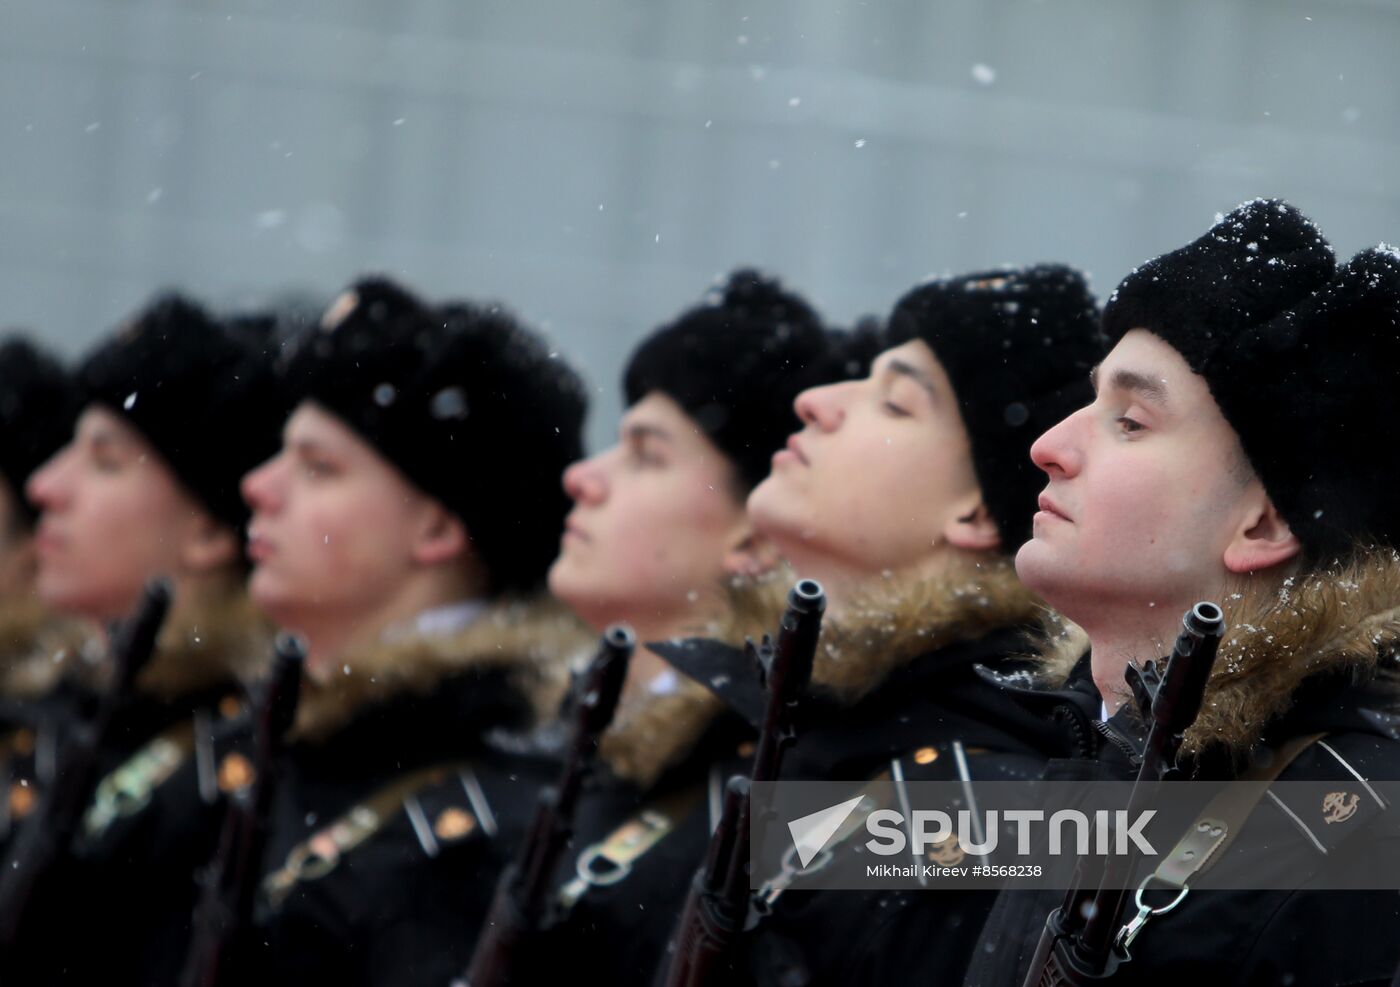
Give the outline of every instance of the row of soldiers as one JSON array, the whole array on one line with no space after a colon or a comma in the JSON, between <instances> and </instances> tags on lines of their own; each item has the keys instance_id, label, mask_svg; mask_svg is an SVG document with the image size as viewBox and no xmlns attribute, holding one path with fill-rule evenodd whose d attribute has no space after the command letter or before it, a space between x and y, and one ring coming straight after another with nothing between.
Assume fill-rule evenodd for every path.
<instances>
[{"instance_id":1,"label":"row of soldiers","mask_svg":"<svg viewBox=\"0 0 1400 987\"><path fill-rule=\"evenodd\" d=\"M580 438L587 391L567 362L500 306L428 302L384 277L355 281L315 324L287 336L263 321L219 319L183 296L158 298L67 371L20 340L0 349L0 561L5 867L26 873L75 750L101 711L101 744L79 815L30 887L0 884L0 976L5 984L449 984L469 967L494 896L570 746L571 710L596 699L570 684L606 627L626 622L639 642L549 880L547 908L501 983L651 983L667 975L678 918L722 811L726 778L747 773L764 723L761 689L742 643L774 629L794 573L824 586L828 610L780 778L861 782L881 776L976 783L1062 777L1131 778L1143 756L1144 716L1124 677L1168 652L1184 611L1201 599L1221 600L1230 631L1174 766L1189 777L1226 780L1273 762L1276 776L1365 785L1399 773L1400 467L1383 440L1400 400L1400 252L1377 246L1341 264L1315 224L1281 200L1253 200L1228 213L1197 240L1134 269L1100 308L1079 271L1056 263L933 279L911 289L884 319L837 331L775 279L745 269L642 341L626 362L617 443L585 459ZM1301 876L1294 890L1197 891L1147 925L1112 978L1121 983L1389 984L1400 958L1400 841L1379 795L1345 827L1323 825L1317 805L1253 809L1275 864ZM716 983L1020 985L1048 914L1046 896L1019 891L804 890L800 877L753 920ZM226 857L229 815L256 789L262 833L241 927L211 968L190 957L201 893ZM114 654L132 648L118 628L154 576L168 579L172 603L149 660L115 706ZM274 760L258 718L277 629L303 641L305 670ZM1323 858L1394 875L1394 890L1323 892L1306 887Z\"/></svg>"}]
</instances>

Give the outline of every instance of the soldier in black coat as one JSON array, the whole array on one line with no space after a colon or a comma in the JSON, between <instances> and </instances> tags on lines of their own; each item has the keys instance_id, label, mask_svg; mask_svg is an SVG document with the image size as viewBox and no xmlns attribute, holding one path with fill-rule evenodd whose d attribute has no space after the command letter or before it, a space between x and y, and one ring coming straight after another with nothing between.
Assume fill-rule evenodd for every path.
<instances>
[{"instance_id":1,"label":"soldier in black coat","mask_svg":"<svg viewBox=\"0 0 1400 987\"><path fill-rule=\"evenodd\" d=\"M280 374L292 405L281 452L247 476L242 487L250 507L251 597L281 626L303 635L308 647L306 677L272 811L272 833L258 899L258 926L241 958L243 978L273 983L443 984L464 966L498 874L530 816L538 787L550 775L542 761L492 746L493 735L528 730L560 701L568 660L589 648L589 634L538 592L557 545L567 504L557 477L580 453L585 397L576 373L503 309L469 304L429 305L386 278L358 280L328 309L320 327L297 340Z\"/></svg>"},{"instance_id":2,"label":"soldier in black coat","mask_svg":"<svg viewBox=\"0 0 1400 987\"><path fill-rule=\"evenodd\" d=\"M86 717L106 673L107 624L133 609L147 580L162 575L172 582L175 600L153 657L136 681L136 700L119 713L98 763L98 785L62 867L46 877L27 910L18 954L5 960L29 982L91 982L99 967L108 982L151 982L179 963L174 950L148 946L187 920L194 895L191 868L208 846L181 860L167 845L146 854L114 838L180 765L206 759L215 724L239 711L244 686L268 657L267 631L246 600L241 527L247 516L236 491L241 474L274 447L279 412L270 394L270 361L255 343L232 331L187 297L168 295L157 298L87 354L75 372L81 410L67 443L30 477L26 492L37 509L38 599L50 608L84 622L86 639L76 653L95 662L91 675L69 676L62 687L73 699L64 708ZM219 802L217 779L206 773L207 805ZM83 928L82 948L74 950L68 940L74 928ZM217 825L190 829L211 842Z\"/></svg>"},{"instance_id":3,"label":"soldier in black coat","mask_svg":"<svg viewBox=\"0 0 1400 987\"><path fill-rule=\"evenodd\" d=\"M787 588L777 576L763 577L777 561L772 545L755 535L744 511L744 497L767 472L769 459L796 423L790 402L803 387L838 376L845 362L809 305L770 276L740 269L707 299L651 333L630 356L622 380L627 406L616 445L569 467L562 481L574 504L550 579L551 588L596 631L617 620L632 624L642 645L634 656L615 721L601 742L603 770L580 804L573 840L555 881L548 932L532 956L539 965L514 971L517 983L547 983L580 971L599 983L646 983L654 971L718 811L723 782L752 758L752 728L700 686L678 674L657 656L660 641L705 629L732 644L773 629Z\"/></svg>"},{"instance_id":4,"label":"soldier in black coat","mask_svg":"<svg viewBox=\"0 0 1400 987\"><path fill-rule=\"evenodd\" d=\"M922 284L895 305L883 350L865 378L808 390L795 403L804 427L774 459L772 474L751 495L747 508L758 529L773 538L800 574L821 580L831 599L795 746L783 763L783 778L812 780L952 780L965 784L1036 777L1040 770L1050 725L1021 709L981 675L987 669L1010 674L1033 645L1041 604L1016 578L1008 554L1028 530L1035 492L1021 463L1038 424L1055 420L1083 390L1082 378L1098 355L1096 306L1081 275L1065 267L1046 266L981 273ZM917 911L943 930L922 940L938 979L959 977L992 896L978 892L899 893L803 890L803 876L780 875L776 909L754 936L750 974L757 982L812 983L868 982L906 947L888 932ZM686 642L662 652L693 674L729 658L725 675L698 678L750 719L761 715L761 696L739 653L704 642ZM843 866L856 847L839 845L811 867Z\"/></svg>"},{"instance_id":5,"label":"soldier in black coat","mask_svg":"<svg viewBox=\"0 0 1400 987\"><path fill-rule=\"evenodd\" d=\"M6 439L0 446L0 786L0 853L16 827L37 805L40 785L34 771L36 747L52 744L52 731L68 712L74 691L61 683L66 672L83 667L78 654L82 639L80 627L48 610L36 597L34 583L38 571L33 534L38 515L24 494L31 473L68 440L77 411L78 392L70 374L54 358L20 335L10 336L0 346L0 432Z\"/></svg>"},{"instance_id":6,"label":"soldier in black coat","mask_svg":"<svg viewBox=\"0 0 1400 987\"><path fill-rule=\"evenodd\" d=\"M1191 878L1147 893L1146 904L1167 907L1140 926L1113 983L1385 984L1400 954L1393 932L1400 917L1400 847L1387 806L1370 782L1400 777L1396 657L1400 636L1395 457L1375 454L1381 423L1394 416L1400 350L1400 257L1387 249L1366 250L1336 272L1331 249L1315 227L1285 202L1256 200L1234 210L1197 241L1143 265L1120 285L1103 318L1113 349L1096 371L1096 398L1038 439L1032 457L1049 478L1031 540L1016 559L1022 578L1085 630L1047 655L1040 688L1017 688L1023 702L1065 725L1067 757L1053 765L1052 778L1091 770L1101 778L1129 778L1135 773L1146 728L1122 678L1128 661L1153 661L1171 648L1183 610L1202 598L1220 602L1228 626L1198 720L1187 733L1178 768L1202 780L1278 779L1248 807L1237 839L1222 853L1193 853ZM1046 915L1061 896L1019 891L1001 895L966 981L984 987L1021 984ZM1198 826L1193 818L1160 835L1167 847ZM1289 782L1311 782L1316 795L1303 798ZM1192 888L1202 878L1235 890Z\"/></svg>"}]
</instances>

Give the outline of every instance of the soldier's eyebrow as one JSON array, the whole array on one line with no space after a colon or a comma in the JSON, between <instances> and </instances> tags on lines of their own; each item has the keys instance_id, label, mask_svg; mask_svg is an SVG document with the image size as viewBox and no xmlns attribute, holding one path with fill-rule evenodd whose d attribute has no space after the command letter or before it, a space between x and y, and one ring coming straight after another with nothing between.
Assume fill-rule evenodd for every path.
<instances>
[{"instance_id":1,"label":"soldier's eyebrow","mask_svg":"<svg viewBox=\"0 0 1400 987\"><path fill-rule=\"evenodd\" d=\"M645 422L624 422L621 427L621 435L624 440L635 442L641 442L649 438L668 443L673 439L669 432L657 425Z\"/></svg>"},{"instance_id":2,"label":"soldier's eyebrow","mask_svg":"<svg viewBox=\"0 0 1400 987\"><path fill-rule=\"evenodd\" d=\"M114 428L102 423L80 428L80 439L87 442L92 448L105 451L120 450L131 445L127 437Z\"/></svg>"},{"instance_id":3,"label":"soldier's eyebrow","mask_svg":"<svg viewBox=\"0 0 1400 987\"><path fill-rule=\"evenodd\" d=\"M103 450L121 449L123 443L122 438L114 432L104 429L94 429L86 436L93 448Z\"/></svg>"},{"instance_id":4,"label":"soldier's eyebrow","mask_svg":"<svg viewBox=\"0 0 1400 987\"><path fill-rule=\"evenodd\" d=\"M882 376L908 377L920 385L928 394L931 400L937 400L937 389L931 377L926 373L914 365L898 358L891 358L884 362L880 369Z\"/></svg>"},{"instance_id":5,"label":"soldier's eyebrow","mask_svg":"<svg viewBox=\"0 0 1400 987\"><path fill-rule=\"evenodd\" d=\"M301 455L322 456L334 451L333 448L314 438L302 436L288 438L284 443L290 449Z\"/></svg>"},{"instance_id":6,"label":"soldier's eyebrow","mask_svg":"<svg viewBox=\"0 0 1400 987\"><path fill-rule=\"evenodd\" d=\"M1117 369L1112 372L1109 379L1109 385L1118 390L1131 392L1159 406L1166 407L1170 404L1168 390L1164 381L1133 370ZM1100 364L1092 368L1089 375L1091 384L1097 395L1100 384Z\"/></svg>"}]
</instances>

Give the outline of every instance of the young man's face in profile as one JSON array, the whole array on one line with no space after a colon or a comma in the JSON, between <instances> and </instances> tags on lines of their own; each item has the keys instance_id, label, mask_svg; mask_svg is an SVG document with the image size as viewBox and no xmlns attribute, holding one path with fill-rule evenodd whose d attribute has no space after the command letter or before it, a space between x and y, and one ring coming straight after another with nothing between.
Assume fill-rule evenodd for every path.
<instances>
[{"instance_id":1,"label":"young man's face in profile","mask_svg":"<svg viewBox=\"0 0 1400 987\"><path fill-rule=\"evenodd\" d=\"M1193 372L1179 353L1153 333L1138 328L1126 334L1094 372L1095 400L1046 432L1032 447L1032 458L1049 477L1034 522L1034 537L1017 554L1017 570L1024 582L1072 620L1084 622L1099 608L1115 606L1166 607L1176 616L1194 601L1217 593L1229 571L1229 548L1250 526L1251 513L1268 501L1242 450L1239 439L1213 399L1205 379Z\"/></svg>"}]
</instances>

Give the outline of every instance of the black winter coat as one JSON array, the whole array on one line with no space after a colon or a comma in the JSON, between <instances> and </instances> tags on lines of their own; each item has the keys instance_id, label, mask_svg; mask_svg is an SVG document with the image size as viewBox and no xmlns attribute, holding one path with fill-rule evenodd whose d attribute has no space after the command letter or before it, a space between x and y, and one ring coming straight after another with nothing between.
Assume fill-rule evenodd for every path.
<instances>
[{"instance_id":1,"label":"black winter coat","mask_svg":"<svg viewBox=\"0 0 1400 987\"><path fill-rule=\"evenodd\" d=\"M390 641L368 664L378 671L355 670L369 696L352 689L344 704L303 708L297 738L288 752L276 799L256 931L246 956L248 980L262 985L319 983L442 987L465 968L501 873L533 815L540 787L554 779L554 762L531 751L516 750L503 741L532 727L548 696L556 702L566 660L590 641L573 620L542 604L528 607L500 605L448 640Z\"/></svg>"},{"instance_id":2,"label":"black winter coat","mask_svg":"<svg viewBox=\"0 0 1400 987\"><path fill-rule=\"evenodd\" d=\"M176 979L184 950L180 947L196 897L194 871L212 852L222 813L222 798L212 774L202 782L213 794L202 798L196 760L208 764L217 745L213 736L221 720L242 710L241 690L229 683L172 700L140 699L116 718L110 744L100 755L97 791L78 827L71 850L45 880L26 912L21 956L12 958L10 969L24 969L27 983L170 984ZM212 752L210 756L195 757L195 750Z\"/></svg>"},{"instance_id":3,"label":"black winter coat","mask_svg":"<svg viewBox=\"0 0 1400 987\"><path fill-rule=\"evenodd\" d=\"M548 930L532 943L526 962L513 972L513 984L563 983L578 977L592 983L649 985L667 945L692 878L704 855L717 814L723 785L729 776L746 772L753 753L753 730L740 717L720 711L662 774L645 785L616 775L606 763L580 800L573 834L555 877ZM622 862L628 844L647 848L635 858ZM646 743L646 733L637 730L636 742ZM616 857L603 843L621 851ZM644 843L630 844L638 836Z\"/></svg>"},{"instance_id":4,"label":"black winter coat","mask_svg":"<svg viewBox=\"0 0 1400 987\"><path fill-rule=\"evenodd\" d=\"M960 778L953 746L960 743L966 759L969 783L1038 777L1045 760L1041 752L1056 733L1048 722L1008 699L998 687L977 674L980 665L1013 672L1032 645L1025 629L1011 628L926 652L891 673L878 687L851 704L818 691L805 705L797 742L783 764L782 777L789 779L866 781L898 762L902 777L910 781L946 781ZM783 893L749 945L748 974L753 982L799 985L877 983L905 968L913 951L936 982L955 982L965 968L975 937L995 898L992 891L803 891L800 880ZM751 716L756 716L756 685L737 663L743 657L734 652L717 692ZM866 851L853 841L839 848L832 866L858 866ZM700 662L693 646L689 657L671 652L682 667L719 667L724 664L713 654ZM914 942L905 934L912 925L924 930Z\"/></svg>"},{"instance_id":5,"label":"black winter coat","mask_svg":"<svg viewBox=\"0 0 1400 987\"><path fill-rule=\"evenodd\" d=\"M404 697L365 711L332 737L299 743L290 750L273 815L257 935L250 959L264 984L443 985L465 965L496 880L530 817L539 787L552 777L547 763L495 750L486 741L491 730L521 728L533 718L525 699L500 678L473 676L444 681L427 697Z\"/></svg>"},{"instance_id":6,"label":"black winter coat","mask_svg":"<svg viewBox=\"0 0 1400 987\"><path fill-rule=\"evenodd\" d=\"M1114 983L1133 984L1350 985L1387 984L1400 958L1400 942L1391 932L1400 926L1400 831L1384 806L1364 804L1353 827L1329 827L1314 805L1289 805L1293 818L1265 797L1255 808L1247 825L1252 839L1235 843L1214 867L1213 876L1223 881L1229 872L1297 876L1294 890L1192 890L1172 912L1152 919L1138 936ZM1358 778L1400 780L1400 710L1393 691L1342 680L1311 681L1298 690L1296 706L1268 731L1274 745L1289 737L1324 733L1323 742L1309 747L1279 776L1279 782L1328 781L1343 789L1358 789ZM1085 656L1063 689L1023 695L1030 708L1051 710L1078 757L1050 762L1046 778L1082 778L1089 763L1096 779L1129 780L1135 774L1145 729L1129 704L1104 723ZM966 981L967 987L1020 986L1048 913L1062 902L1061 892L1005 891L984 930ZM1325 862L1334 876L1379 870L1395 875L1395 890L1317 891L1308 879ZM1195 768L1198 778L1229 778L1231 768L1208 756Z\"/></svg>"}]
</instances>

